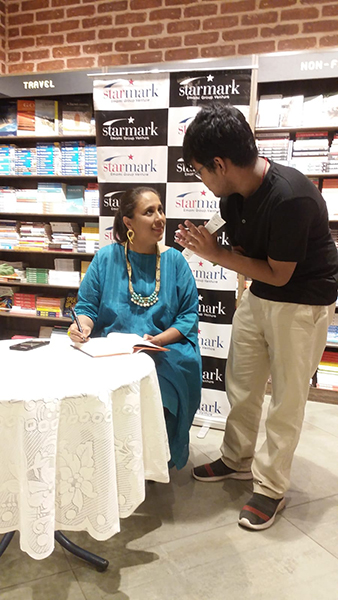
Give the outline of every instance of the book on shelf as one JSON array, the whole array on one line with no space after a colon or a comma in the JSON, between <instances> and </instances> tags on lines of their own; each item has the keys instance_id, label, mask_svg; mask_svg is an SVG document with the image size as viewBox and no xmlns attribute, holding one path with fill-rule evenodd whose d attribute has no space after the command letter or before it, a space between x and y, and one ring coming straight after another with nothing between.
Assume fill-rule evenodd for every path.
<instances>
[{"instance_id":1,"label":"book on shelf","mask_svg":"<svg viewBox=\"0 0 338 600\"><path fill-rule=\"evenodd\" d=\"M283 96L280 94L275 94L271 95L262 95L258 102L258 111L257 116L256 127L263 128L275 128L279 127L282 100Z\"/></svg>"},{"instance_id":2,"label":"book on shelf","mask_svg":"<svg viewBox=\"0 0 338 600\"><path fill-rule=\"evenodd\" d=\"M338 178L323 179L322 192L322 196L326 202L328 211L329 219L333 221L338 219Z\"/></svg>"},{"instance_id":3,"label":"book on shelf","mask_svg":"<svg viewBox=\"0 0 338 600\"><path fill-rule=\"evenodd\" d=\"M38 142L36 145L36 169L37 175L61 175L61 150L60 143L56 142Z\"/></svg>"},{"instance_id":4,"label":"book on shelf","mask_svg":"<svg viewBox=\"0 0 338 600\"><path fill-rule=\"evenodd\" d=\"M279 127L298 127L302 121L304 95L297 95L295 96L291 96L283 97L282 99L280 108Z\"/></svg>"},{"instance_id":5,"label":"book on shelf","mask_svg":"<svg viewBox=\"0 0 338 600\"><path fill-rule=\"evenodd\" d=\"M338 93L334 93L332 94L324 95L323 102L323 119L327 125L333 126L338 124Z\"/></svg>"},{"instance_id":6,"label":"book on shelf","mask_svg":"<svg viewBox=\"0 0 338 600\"><path fill-rule=\"evenodd\" d=\"M82 281L87 271L90 264L90 261L81 261L80 272L80 277L81 281Z\"/></svg>"},{"instance_id":7,"label":"book on shelf","mask_svg":"<svg viewBox=\"0 0 338 600\"><path fill-rule=\"evenodd\" d=\"M323 117L323 94L318 95L304 98L303 106L303 110L301 124L304 127L312 127L321 126L325 125L325 121Z\"/></svg>"},{"instance_id":8,"label":"book on shelf","mask_svg":"<svg viewBox=\"0 0 338 600\"><path fill-rule=\"evenodd\" d=\"M69 291L66 296L64 305L63 314L64 317L72 318L73 320L71 308L72 309L73 308L74 309L76 305L77 301L77 293L73 291Z\"/></svg>"},{"instance_id":9,"label":"book on shelf","mask_svg":"<svg viewBox=\"0 0 338 600\"><path fill-rule=\"evenodd\" d=\"M85 186L81 185L67 185L66 192L66 209L67 213L72 214L84 214L84 194Z\"/></svg>"},{"instance_id":10,"label":"book on shelf","mask_svg":"<svg viewBox=\"0 0 338 600\"><path fill-rule=\"evenodd\" d=\"M4 104L0 104L0 136L17 136L17 102L14 100L9 100Z\"/></svg>"},{"instance_id":11,"label":"book on shelf","mask_svg":"<svg viewBox=\"0 0 338 600\"><path fill-rule=\"evenodd\" d=\"M17 136L24 136L35 135L35 100L28 100L17 100Z\"/></svg>"},{"instance_id":12,"label":"book on shelf","mask_svg":"<svg viewBox=\"0 0 338 600\"><path fill-rule=\"evenodd\" d=\"M82 133L83 134L92 134L92 107L91 102L79 99L74 99L70 100L64 100L62 104L62 129L63 135L76 134Z\"/></svg>"},{"instance_id":13,"label":"book on shelf","mask_svg":"<svg viewBox=\"0 0 338 600\"><path fill-rule=\"evenodd\" d=\"M112 332L106 337L90 338L88 342L71 344L73 347L92 357L104 357L127 354L131 354L143 351L167 351L170 349L158 346L136 334L121 333L117 332Z\"/></svg>"},{"instance_id":14,"label":"book on shelf","mask_svg":"<svg viewBox=\"0 0 338 600\"><path fill-rule=\"evenodd\" d=\"M50 99L35 99L35 135L47 136L58 135L58 101Z\"/></svg>"}]
</instances>

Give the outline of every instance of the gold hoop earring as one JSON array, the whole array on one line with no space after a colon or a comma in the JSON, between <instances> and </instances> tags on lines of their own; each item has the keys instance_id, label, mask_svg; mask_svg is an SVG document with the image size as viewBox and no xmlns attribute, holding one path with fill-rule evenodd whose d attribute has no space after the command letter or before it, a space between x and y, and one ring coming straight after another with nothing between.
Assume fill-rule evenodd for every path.
<instances>
[{"instance_id":1,"label":"gold hoop earring","mask_svg":"<svg viewBox=\"0 0 338 600\"><path fill-rule=\"evenodd\" d=\"M133 240L135 235L134 231L132 229L128 229L126 234L128 239L131 245L132 243L133 245Z\"/></svg>"}]
</instances>

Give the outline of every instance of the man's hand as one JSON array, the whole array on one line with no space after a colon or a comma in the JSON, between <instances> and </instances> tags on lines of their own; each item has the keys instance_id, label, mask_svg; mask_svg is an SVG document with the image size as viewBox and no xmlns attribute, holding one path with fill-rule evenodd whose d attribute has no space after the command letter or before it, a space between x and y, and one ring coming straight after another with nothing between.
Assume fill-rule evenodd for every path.
<instances>
[{"instance_id":1,"label":"man's hand","mask_svg":"<svg viewBox=\"0 0 338 600\"><path fill-rule=\"evenodd\" d=\"M175 241L180 244L183 248L187 248L199 256L211 262L216 263L218 262L218 258L221 250L215 235L211 235L203 225L197 227L188 220L183 225L179 224L179 228L176 232Z\"/></svg>"}]
</instances>

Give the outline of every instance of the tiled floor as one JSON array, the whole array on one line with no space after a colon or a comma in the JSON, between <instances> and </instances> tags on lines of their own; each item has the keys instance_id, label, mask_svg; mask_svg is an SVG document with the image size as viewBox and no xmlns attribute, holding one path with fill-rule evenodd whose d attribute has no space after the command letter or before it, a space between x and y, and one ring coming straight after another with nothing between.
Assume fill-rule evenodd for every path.
<instances>
[{"instance_id":1,"label":"tiled floor","mask_svg":"<svg viewBox=\"0 0 338 600\"><path fill-rule=\"evenodd\" d=\"M301 439L294 459L291 488L287 495L287 505L271 529L259 532L246 531L237 525L238 512L250 493L250 482L233 482L205 484L194 481L190 475L191 466L218 458L222 432L211 429L203 440L196 438L199 428L193 427L191 434L191 455L189 464L180 472L172 471L170 484L147 484L147 497L136 513L122 523L122 532L106 542L97 542L84 533L68 535L74 541L110 560L108 571L101 573L57 546L52 556L42 561L35 561L20 551L17 534L0 561L0 600L7 600L269 600L338 600L338 406L308 402ZM264 427L262 423L259 442L264 434Z\"/></svg>"}]
</instances>

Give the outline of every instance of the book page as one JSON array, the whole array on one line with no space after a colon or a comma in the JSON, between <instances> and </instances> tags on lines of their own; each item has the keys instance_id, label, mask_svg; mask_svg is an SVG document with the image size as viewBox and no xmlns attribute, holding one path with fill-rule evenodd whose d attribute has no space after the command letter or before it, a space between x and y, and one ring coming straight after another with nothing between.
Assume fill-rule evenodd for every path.
<instances>
[{"instance_id":1,"label":"book page","mask_svg":"<svg viewBox=\"0 0 338 600\"><path fill-rule=\"evenodd\" d=\"M116 332L112 332L106 337L90 338L88 342L73 344L73 347L93 357L98 357L111 356L125 354L132 354L132 353L144 350L163 351L167 351L168 349L160 347L147 340L136 334L129 334Z\"/></svg>"}]
</instances>

